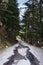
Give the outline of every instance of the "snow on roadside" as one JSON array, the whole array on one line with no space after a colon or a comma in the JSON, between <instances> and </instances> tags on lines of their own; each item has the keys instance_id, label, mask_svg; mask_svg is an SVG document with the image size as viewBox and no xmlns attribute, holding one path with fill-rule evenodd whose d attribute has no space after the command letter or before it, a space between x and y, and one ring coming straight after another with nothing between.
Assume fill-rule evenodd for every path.
<instances>
[{"instance_id":1,"label":"snow on roadside","mask_svg":"<svg viewBox=\"0 0 43 65\"><path fill-rule=\"evenodd\" d=\"M17 65L31 65L29 60L23 60L25 59L21 60L20 60Z\"/></svg>"},{"instance_id":2,"label":"snow on roadside","mask_svg":"<svg viewBox=\"0 0 43 65\"><path fill-rule=\"evenodd\" d=\"M31 49L29 50L39 61L40 65L43 65L43 49L30 45L26 44L24 41L20 40L18 41L22 43L21 44L29 47Z\"/></svg>"},{"instance_id":3,"label":"snow on roadside","mask_svg":"<svg viewBox=\"0 0 43 65\"><path fill-rule=\"evenodd\" d=\"M20 48L19 50L18 48L18 53L22 55L22 56L26 56L26 52L28 48Z\"/></svg>"},{"instance_id":4,"label":"snow on roadside","mask_svg":"<svg viewBox=\"0 0 43 65\"><path fill-rule=\"evenodd\" d=\"M21 43L21 45L27 46L31 49L29 51L36 57L38 57L36 58L40 61L40 65L43 65L43 49L38 48L27 44L23 41L21 40L18 41L20 42L11 47L7 48L1 53L0 54L0 65L4 65L2 64L4 63L9 60L7 58L14 54L13 50L20 45L18 44ZM19 60L19 61L17 65L29 65L27 64L31 65L29 60L26 58L26 60L22 59L24 60ZM18 49L19 54L21 54L23 56L27 55L26 54L27 48L22 48ZM16 64L11 64L14 65Z\"/></svg>"}]
</instances>

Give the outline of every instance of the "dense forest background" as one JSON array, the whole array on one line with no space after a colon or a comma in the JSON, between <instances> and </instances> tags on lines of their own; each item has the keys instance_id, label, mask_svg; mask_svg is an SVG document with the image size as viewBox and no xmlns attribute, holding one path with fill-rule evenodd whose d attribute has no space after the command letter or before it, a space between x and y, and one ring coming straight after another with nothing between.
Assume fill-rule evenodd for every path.
<instances>
[{"instance_id":1,"label":"dense forest background","mask_svg":"<svg viewBox=\"0 0 43 65\"><path fill-rule=\"evenodd\" d=\"M26 5L24 15L22 15L23 19L21 21L19 17L20 11L18 11L23 8L20 8L19 10L18 6L19 3L17 3L17 0L0 0L0 45L4 44L5 46L10 44L7 43L10 42L8 43L13 44L17 42L17 38L19 38L23 40L29 44L30 44L41 47L43 46L43 0L29 0L25 3L23 4Z\"/></svg>"}]
</instances>

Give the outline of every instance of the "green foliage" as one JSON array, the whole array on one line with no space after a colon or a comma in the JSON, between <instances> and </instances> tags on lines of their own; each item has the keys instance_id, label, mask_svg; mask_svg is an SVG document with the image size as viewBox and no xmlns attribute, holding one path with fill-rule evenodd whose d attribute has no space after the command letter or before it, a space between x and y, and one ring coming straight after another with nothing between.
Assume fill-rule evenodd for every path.
<instances>
[{"instance_id":1,"label":"green foliage","mask_svg":"<svg viewBox=\"0 0 43 65\"><path fill-rule=\"evenodd\" d=\"M18 36L19 30L19 12L18 5L16 0L8 0L8 4L7 2L1 2L0 9L0 19L3 24L4 27L5 25L6 35L7 33L7 38L12 39L12 40L16 39L17 34Z\"/></svg>"},{"instance_id":2,"label":"green foliage","mask_svg":"<svg viewBox=\"0 0 43 65\"><path fill-rule=\"evenodd\" d=\"M40 11L40 8L42 10L42 7L40 7L42 5L42 1L41 1L41 4L40 1L37 0L28 0L28 2L25 3L26 6L27 6L27 10L25 12L23 17L23 20L22 21L23 23L25 23L25 30L27 30L25 31L26 32L26 35L25 35L26 36L26 39L28 41L28 38L31 41L31 43L34 41L36 42L37 40L43 37L41 35L43 35L43 29L42 29L43 27L42 26L43 26L43 23L41 22L41 18L43 18L41 17L42 11ZM32 3L31 2L32 2ZM23 30L23 29L22 30ZM26 31L27 31L27 32Z\"/></svg>"}]
</instances>

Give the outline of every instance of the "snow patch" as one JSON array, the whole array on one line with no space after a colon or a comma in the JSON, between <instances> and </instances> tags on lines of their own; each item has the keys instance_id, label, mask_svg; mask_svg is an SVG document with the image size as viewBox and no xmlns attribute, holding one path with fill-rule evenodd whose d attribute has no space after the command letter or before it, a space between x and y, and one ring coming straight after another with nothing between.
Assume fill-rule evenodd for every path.
<instances>
[{"instance_id":1,"label":"snow patch","mask_svg":"<svg viewBox=\"0 0 43 65\"><path fill-rule=\"evenodd\" d=\"M17 65L31 65L30 61L28 60L23 60L25 59L21 60L20 60Z\"/></svg>"},{"instance_id":2,"label":"snow patch","mask_svg":"<svg viewBox=\"0 0 43 65\"><path fill-rule=\"evenodd\" d=\"M19 61L17 60L13 61L15 62Z\"/></svg>"},{"instance_id":3,"label":"snow patch","mask_svg":"<svg viewBox=\"0 0 43 65\"><path fill-rule=\"evenodd\" d=\"M22 56L26 56L27 50L29 48L20 48L19 50L18 48L18 53L22 55Z\"/></svg>"}]
</instances>

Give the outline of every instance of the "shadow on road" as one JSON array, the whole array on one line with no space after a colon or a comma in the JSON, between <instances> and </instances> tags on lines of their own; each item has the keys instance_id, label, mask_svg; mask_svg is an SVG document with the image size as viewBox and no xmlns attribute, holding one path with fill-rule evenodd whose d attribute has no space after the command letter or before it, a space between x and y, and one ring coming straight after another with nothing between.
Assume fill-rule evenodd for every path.
<instances>
[{"instance_id":1,"label":"shadow on road","mask_svg":"<svg viewBox=\"0 0 43 65\"><path fill-rule=\"evenodd\" d=\"M14 55L13 55L7 59L9 59L10 60L6 62L2 65L10 65L14 64L17 65L18 62L22 59L26 60L26 58L30 61L31 65L39 65L39 62L37 58L29 51L30 49L28 46L22 45L19 43L19 46L15 48L16 49L12 51L14 51ZM23 48L25 48L23 49L28 48L26 52L26 57L21 55L21 54L18 53L18 49L21 48L19 49ZM16 61L15 62L15 60L16 60Z\"/></svg>"}]
</instances>

